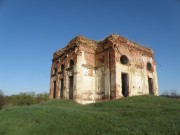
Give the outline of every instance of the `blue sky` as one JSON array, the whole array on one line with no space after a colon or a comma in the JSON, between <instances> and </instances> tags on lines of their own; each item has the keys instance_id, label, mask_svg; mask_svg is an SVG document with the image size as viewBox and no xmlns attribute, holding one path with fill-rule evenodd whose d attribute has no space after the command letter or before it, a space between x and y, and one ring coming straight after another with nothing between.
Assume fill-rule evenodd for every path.
<instances>
[{"instance_id":1,"label":"blue sky","mask_svg":"<svg viewBox=\"0 0 180 135\"><path fill-rule=\"evenodd\" d=\"M102 40L107 36L114 33L121 35L144 46L154 49L155 54L155 58L157 62L157 68L159 80L159 92L174 90L180 93L180 0L0 0L0 87L6 95L15 94L21 92L28 92L33 91L37 93L49 91L50 75L51 60L54 51L65 46L71 39L77 35L81 35L96 40Z\"/></svg>"}]
</instances>

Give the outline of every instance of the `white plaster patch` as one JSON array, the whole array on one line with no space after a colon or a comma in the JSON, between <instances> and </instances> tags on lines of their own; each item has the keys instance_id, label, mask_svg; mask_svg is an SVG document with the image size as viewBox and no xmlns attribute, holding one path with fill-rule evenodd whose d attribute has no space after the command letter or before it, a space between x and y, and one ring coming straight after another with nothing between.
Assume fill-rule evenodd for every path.
<instances>
[{"instance_id":1,"label":"white plaster patch","mask_svg":"<svg viewBox=\"0 0 180 135\"><path fill-rule=\"evenodd\" d=\"M136 77L136 86L137 92L142 92L142 88L141 90L142 84L142 77L138 75Z\"/></svg>"}]
</instances>

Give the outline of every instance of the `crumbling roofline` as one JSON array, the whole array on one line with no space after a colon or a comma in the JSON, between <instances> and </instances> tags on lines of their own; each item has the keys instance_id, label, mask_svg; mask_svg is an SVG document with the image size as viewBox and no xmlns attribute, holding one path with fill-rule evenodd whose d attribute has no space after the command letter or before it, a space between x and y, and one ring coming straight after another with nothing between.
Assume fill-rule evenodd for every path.
<instances>
[{"instance_id":1,"label":"crumbling roofline","mask_svg":"<svg viewBox=\"0 0 180 135\"><path fill-rule=\"evenodd\" d=\"M66 54L68 51L73 50L74 48L77 47L77 45L74 45L68 48L68 46L65 47L65 48L60 49L59 51L63 49L65 49L61 52L56 51L56 52L53 54L53 58L52 61L58 60L57 59L61 58L63 55ZM58 53L60 53L58 54ZM66 47L67 47L67 48Z\"/></svg>"},{"instance_id":2,"label":"crumbling roofline","mask_svg":"<svg viewBox=\"0 0 180 135\"><path fill-rule=\"evenodd\" d=\"M66 53L71 49L77 46L86 46L91 48L96 51L102 47L103 49L104 47L104 45L108 45L113 46L115 44L119 45L124 44L128 46L130 46L134 48L136 50L137 50L147 53L152 54L152 56L154 55L153 50L140 45L125 38L116 34L113 34L109 36L104 39L105 40L99 41L95 41L84 37L79 35L80 36L77 36L70 41L67 45L67 46L61 49L60 49L54 53L53 58L53 60L55 60L59 58Z\"/></svg>"}]
</instances>

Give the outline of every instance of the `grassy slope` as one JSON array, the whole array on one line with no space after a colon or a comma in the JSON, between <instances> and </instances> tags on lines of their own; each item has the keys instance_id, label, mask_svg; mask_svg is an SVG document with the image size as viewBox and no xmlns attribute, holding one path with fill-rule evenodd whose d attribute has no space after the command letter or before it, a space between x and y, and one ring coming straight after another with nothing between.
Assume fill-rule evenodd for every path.
<instances>
[{"instance_id":1,"label":"grassy slope","mask_svg":"<svg viewBox=\"0 0 180 135\"><path fill-rule=\"evenodd\" d=\"M146 96L140 97L130 97L118 100L114 100L107 102L103 102L87 105L80 105L71 101L65 100L56 100L47 102L47 103L30 106L23 106L9 107L4 109L0 111L0 135L58 135L62 134L73 135L90 135L97 134L101 135L130 134L180 134L180 99L171 99L162 97Z\"/></svg>"}]
</instances>

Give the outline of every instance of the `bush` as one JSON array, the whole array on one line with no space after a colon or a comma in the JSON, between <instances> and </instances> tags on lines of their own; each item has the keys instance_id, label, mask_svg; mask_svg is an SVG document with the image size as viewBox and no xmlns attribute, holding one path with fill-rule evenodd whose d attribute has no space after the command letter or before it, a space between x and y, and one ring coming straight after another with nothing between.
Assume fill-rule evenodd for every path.
<instances>
[{"instance_id":1,"label":"bush","mask_svg":"<svg viewBox=\"0 0 180 135\"><path fill-rule=\"evenodd\" d=\"M2 90L0 90L0 109L2 109L2 108L5 104L5 98Z\"/></svg>"},{"instance_id":2,"label":"bush","mask_svg":"<svg viewBox=\"0 0 180 135\"><path fill-rule=\"evenodd\" d=\"M6 97L7 101L7 104L12 105L30 105L39 103L47 101L49 99L48 96L49 94L48 93L44 93L36 94L33 92L27 92L25 93L21 93L17 95L13 95Z\"/></svg>"},{"instance_id":3,"label":"bush","mask_svg":"<svg viewBox=\"0 0 180 135\"><path fill-rule=\"evenodd\" d=\"M39 103L47 101L49 98L49 94L47 93L39 93L41 94L36 94L35 99L34 97L34 102L37 103Z\"/></svg>"},{"instance_id":4,"label":"bush","mask_svg":"<svg viewBox=\"0 0 180 135\"><path fill-rule=\"evenodd\" d=\"M31 95L27 93L20 93L19 96L18 105L30 105L34 103L33 95Z\"/></svg>"},{"instance_id":5,"label":"bush","mask_svg":"<svg viewBox=\"0 0 180 135\"><path fill-rule=\"evenodd\" d=\"M33 96L27 93L21 93L18 95L13 95L8 97L8 103L12 105L30 105L34 103L34 101Z\"/></svg>"}]
</instances>

